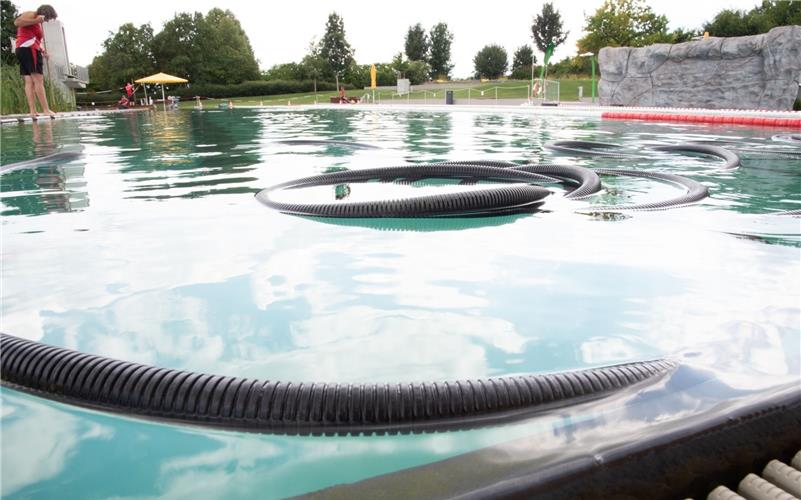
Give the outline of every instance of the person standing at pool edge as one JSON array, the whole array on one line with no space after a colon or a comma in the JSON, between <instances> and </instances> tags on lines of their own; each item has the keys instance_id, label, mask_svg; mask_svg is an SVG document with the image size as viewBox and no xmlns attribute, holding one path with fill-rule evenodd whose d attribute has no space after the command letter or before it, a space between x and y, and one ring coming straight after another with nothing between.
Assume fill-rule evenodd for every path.
<instances>
[{"instance_id":1,"label":"person standing at pool edge","mask_svg":"<svg viewBox=\"0 0 801 500\"><path fill-rule=\"evenodd\" d=\"M43 58L49 57L47 53L41 46L44 36L42 25L43 23L57 18L57 13L51 5L41 5L35 12L31 11L24 12L14 20L14 24L17 28L15 48L15 53L20 65L20 71L25 83L25 92L31 117L37 119L35 100L38 98L43 113L54 119L56 114L50 110L47 100L44 86L43 65Z\"/></svg>"}]
</instances>

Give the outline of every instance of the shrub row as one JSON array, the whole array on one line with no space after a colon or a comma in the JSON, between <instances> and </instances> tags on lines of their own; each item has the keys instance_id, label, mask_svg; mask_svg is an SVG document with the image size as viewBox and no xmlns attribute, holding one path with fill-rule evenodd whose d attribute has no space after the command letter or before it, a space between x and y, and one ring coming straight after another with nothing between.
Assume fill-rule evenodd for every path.
<instances>
[{"instance_id":1,"label":"shrub row","mask_svg":"<svg viewBox=\"0 0 801 500\"><path fill-rule=\"evenodd\" d=\"M229 85L219 84L197 84L186 87L171 88L168 94L179 96L184 99L196 96L216 98L260 96L299 93L314 92L314 81L310 80L296 81L276 80L274 81L248 81L238 84ZM317 81L317 91L332 91L337 89L334 82L321 82Z\"/></svg>"},{"instance_id":2,"label":"shrub row","mask_svg":"<svg viewBox=\"0 0 801 500\"><path fill-rule=\"evenodd\" d=\"M314 92L314 82L310 80L298 81L274 80L276 81L249 81L238 84L227 85L223 84L194 84L189 87L183 86L165 86L165 93L169 95L178 96L185 100L198 96L206 98L225 98L260 96ZM94 93L90 92L82 93L77 96L78 104L88 104L92 102L98 105L114 105L123 93L121 91L109 93ZM317 81L317 91L336 91L335 83ZM149 95L155 98L161 98L161 91L158 85L149 89ZM137 92L138 97L143 97L142 92Z\"/></svg>"}]
</instances>

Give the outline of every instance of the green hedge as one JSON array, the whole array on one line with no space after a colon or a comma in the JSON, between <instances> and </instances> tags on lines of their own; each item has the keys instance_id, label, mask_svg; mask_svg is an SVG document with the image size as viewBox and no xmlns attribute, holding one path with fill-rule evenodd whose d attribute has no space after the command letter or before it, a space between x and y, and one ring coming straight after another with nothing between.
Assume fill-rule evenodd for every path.
<instances>
[{"instance_id":1,"label":"green hedge","mask_svg":"<svg viewBox=\"0 0 801 500\"><path fill-rule=\"evenodd\" d=\"M291 81L277 80L275 81L249 81L238 84L227 85L221 84L196 84L186 87L165 86L165 95L180 96L184 101L199 95L204 98L224 98L262 96L284 94L314 92L314 82L310 80L300 81ZM114 105L123 93L119 92L99 94L89 93L79 94L77 100L79 105L93 102L97 105ZM317 81L317 90L322 92L336 90L335 83ZM148 94L155 99L161 97L161 87L157 85L148 89ZM137 91L137 98L145 97L141 91Z\"/></svg>"},{"instance_id":2,"label":"green hedge","mask_svg":"<svg viewBox=\"0 0 801 500\"><path fill-rule=\"evenodd\" d=\"M262 96L297 93L306 93L314 91L314 81L310 80L298 81L276 80L272 81L249 81L232 85L206 84L197 84L190 87L169 88L169 94L179 96L184 99L196 96L215 98ZM317 91L331 91L336 90L335 82L317 82Z\"/></svg>"},{"instance_id":3,"label":"green hedge","mask_svg":"<svg viewBox=\"0 0 801 500\"><path fill-rule=\"evenodd\" d=\"M24 90L24 82L19 70L19 66L3 64L0 68L0 114L13 114L17 113L28 114L29 110ZM49 78L45 80L45 86L49 107L54 111L60 112L74 110L70 97L62 92L58 87L51 88L51 83Z\"/></svg>"}]
</instances>

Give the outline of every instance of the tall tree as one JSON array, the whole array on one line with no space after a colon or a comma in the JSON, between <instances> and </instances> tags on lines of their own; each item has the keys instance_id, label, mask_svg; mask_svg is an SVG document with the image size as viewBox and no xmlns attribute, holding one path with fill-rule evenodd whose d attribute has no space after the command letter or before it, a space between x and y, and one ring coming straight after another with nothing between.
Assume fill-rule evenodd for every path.
<instances>
[{"instance_id":1,"label":"tall tree","mask_svg":"<svg viewBox=\"0 0 801 500\"><path fill-rule=\"evenodd\" d=\"M505 49L498 45L487 45L478 52L473 59L476 75L480 78L484 77L496 79L504 74L508 67L508 55Z\"/></svg>"},{"instance_id":2,"label":"tall tree","mask_svg":"<svg viewBox=\"0 0 801 500\"><path fill-rule=\"evenodd\" d=\"M309 44L307 54L302 60L300 64L300 70L304 75L305 78L312 79L314 82L314 91L317 92L317 83L325 74L327 64L320 51L320 44L313 38Z\"/></svg>"},{"instance_id":3,"label":"tall tree","mask_svg":"<svg viewBox=\"0 0 801 500\"><path fill-rule=\"evenodd\" d=\"M584 30L587 34L577 42L578 52L592 52L597 54L600 49L607 46L616 47L624 46L639 47L660 42L670 42L673 38L667 30L668 21L664 15L658 15L646 4L645 0L605 0L603 4L593 15L586 18L586 24Z\"/></svg>"},{"instance_id":4,"label":"tall tree","mask_svg":"<svg viewBox=\"0 0 801 500\"><path fill-rule=\"evenodd\" d=\"M204 63L204 55L200 49L200 29L205 20L200 12L195 12L194 14L180 13L166 23L161 32L155 35L153 41L153 52L158 68L167 73L186 78L196 83L203 83L198 81L198 70Z\"/></svg>"},{"instance_id":5,"label":"tall tree","mask_svg":"<svg viewBox=\"0 0 801 500\"><path fill-rule=\"evenodd\" d=\"M429 42L428 37L424 29L420 23L409 27L405 41L405 53L409 61L427 61L429 46Z\"/></svg>"},{"instance_id":6,"label":"tall tree","mask_svg":"<svg viewBox=\"0 0 801 500\"><path fill-rule=\"evenodd\" d=\"M95 57L89 68L90 78L100 89L116 88L121 86L126 82L154 73L155 63L152 53L153 30L149 23L136 28L132 23L126 23L120 27L116 33L109 33L109 37L103 42L104 52Z\"/></svg>"},{"instance_id":7,"label":"tall tree","mask_svg":"<svg viewBox=\"0 0 801 500\"><path fill-rule=\"evenodd\" d=\"M430 40L430 51L429 62L432 78L442 77L449 78L453 66L450 61L451 57L451 46L453 39L453 35L449 32L447 24L441 22L432 27L429 38Z\"/></svg>"},{"instance_id":8,"label":"tall tree","mask_svg":"<svg viewBox=\"0 0 801 500\"><path fill-rule=\"evenodd\" d=\"M520 69L529 68L536 62L536 58L533 53L533 49L528 45L521 45L515 52L513 56L512 70L513 72Z\"/></svg>"},{"instance_id":9,"label":"tall tree","mask_svg":"<svg viewBox=\"0 0 801 500\"><path fill-rule=\"evenodd\" d=\"M329 16L326 25L325 33L321 41L320 54L326 62L335 80L338 89L339 87L339 78L351 64L353 60L353 50L346 39L343 19L336 12L332 12Z\"/></svg>"},{"instance_id":10,"label":"tall tree","mask_svg":"<svg viewBox=\"0 0 801 500\"><path fill-rule=\"evenodd\" d=\"M259 68L248 38L232 11L215 8L209 11L199 26L198 39L198 49L202 55L202 64L195 68L195 80L199 82L222 83L227 84L240 83L246 80L255 80L259 78Z\"/></svg>"},{"instance_id":11,"label":"tall tree","mask_svg":"<svg viewBox=\"0 0 801 500\"><path fill-rule=\"evenodd\" d=\"M9 39L16 36L16 28L14 25L14 21L19 14L16 6L9 0L0 0L0 58L3 64L16 64L17 62L13 48Z\"/></svg>"},{"instance_id":12,"label":"tall tree","mask_svg":"<svg viewBox=\"0 0 801 500\"><path fill-rule=\"evenodd\" d=\"M801 2L770 0L763 0L763 2L749 11L726 9L718 13L712 21L704 24L704 30L715 36L725 37L754 35L764 33L777 26L796 25L801 24Z\"/></svg>"},{"instance_id":13,"label":"tall tree","mask_svg":"<svg viewBox=\"0 0 801 500\"><path fill-rule=\"evenodd\" d=\"M568 33L563 30L563 25L560 13L554 8L552 3L548 2L543 5L541 13L536 15L531 28L534 41L538 49L545 53L551 45L554 48L560 45L566 40Z\"/></svg>"}]
</instances>

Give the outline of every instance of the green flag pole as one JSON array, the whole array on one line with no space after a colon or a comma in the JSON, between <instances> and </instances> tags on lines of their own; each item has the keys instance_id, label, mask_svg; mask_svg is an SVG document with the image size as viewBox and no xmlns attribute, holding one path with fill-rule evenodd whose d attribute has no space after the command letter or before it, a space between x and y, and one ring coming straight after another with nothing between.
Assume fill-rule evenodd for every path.
<instances>
[{"instance_id":1,"label":"green flag pole","mask_svg":"<svg viewBox=\"0 0 801 500\"><path fill-rule=\"evenodd\" d=\"M549 44L546 49L544 56L544 60L543 65L541 69L540 80L541 87L543 86L545 73L548 62L553 53L554 49L555 48L553 44Z\"/></svg>"}]
</instances>

